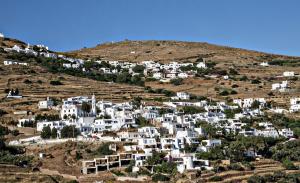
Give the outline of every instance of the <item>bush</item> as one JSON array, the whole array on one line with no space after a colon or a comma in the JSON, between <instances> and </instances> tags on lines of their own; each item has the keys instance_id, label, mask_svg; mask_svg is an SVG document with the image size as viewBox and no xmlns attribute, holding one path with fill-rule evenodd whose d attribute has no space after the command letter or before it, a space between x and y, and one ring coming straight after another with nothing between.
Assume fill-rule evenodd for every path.
<instances>
[{"instance_id":1,"label":"bush","mask_svg":"<svg viewBox=\"0 0 300 183\"><path fill-rule=\"evenodd\" d=\"M292 161L288 160L290 159L286 159L282 162L284 167L288 170L296 170L297 168Z\"/></svg>"},{"instance_id":2,"label":"bush","mask_svg":"<svg viewBox=\"0 0 300 183\"><path fill-rule=\"evenodd\" d=\"M244 169L241 165L237 163L232 163L234 164L230 164L229 167L231 170L243 171Z\"/></svg>"},{"instance_id":3,"label":"bush","mask_svg":"<svg viewBox=\"0 0 300 183\"><path fill-rule=\"evenodd\" d=\"M102 144L98 147L97 152L97 154L104 155L112 155L113 153L113 151L109 149L109 145L111 145L109 143L105 143L103 144Z\"/></svg>"},{"instance_id":4,"label":"bush","mask_svg":"<svg viewBox=\"0 0 300 183\"><path fill-rule=\"evenodd\" d=\"M161 165L157 165L154 170L156 171L154 172L160 173L175 174L177 171L177 167L176 163L172 162L162 162Z\"/></svg>"},{"instance_id":5,"label":"bush","mask_svg":"<svg viewBox=\"0 0 300 183\"><path fill-rule=\"evenodd\" d=\"M76 138L80 133L80 131L76 128L74 127L76 126L64 126L61 131L61 137L64 138Z\"/></svg>"},{"instance_id":6,"label":"bush","mask_svg":"<svg viewBox=\"0 0 300 183\"><path fill-rule=\"evenodd\" d=\"M231 75L238 75L238 71L234 70L236 69L230 68L229 73Z\"/></svg>"},{"instance_id":7,"label":"bush","mask_svg":"<svg viewBox=\"0 0 300 183\"><path fill-rule=\"evenodd\" d=\"M266 182L264 178L262 176L254 175L252 176L249 178L248 178L247 182L250 183L265 183Z\"/></svg>"},{"instance_id":8,"label":"bush","mask_svg":"<svg viewBox=\"0 0 300 183\"><path fill-rule=\"evenodd\" d=\"M0 110L0 117L1 117L6 114L7 114L7 112L1 109Z\"/></svg>"},{"instance_id":9,"label":"bush","mask_svg":"<svg viewBox=\"0 0 300 183\"><path fill-rule=\"evenodd\" d=\"M56 127L52 128L51 133L51 138L55 139L56 138L57 138L58 133L56 128L54 128Z\"/></svg>"},{"instance_id":10,"label":"bush","mask_svg":"<svg viewBox=\"0 0 300 183\"><path fill-rule=\"evenodd\" d=\"M224 179L222 177L218 176L214 176L210 178L209 181L218 182L218 181L222 181Z\"/></svg>"},{"instance_id":11,"label":"bush","mask_svg":"<svg viewBox=\"0 0 300 183\"><path fill-rule=\"evenodd\" d=\"M136 73L143 73L145 68L143 65L137 65L131 69Z\"/></svg>"},{"instance_id":12,"label":"bush","mask_svg":"<svg viewBox=\"0 0 300 183\"><path fill-rule=\"evenodd\" d=\"M41 134L41 138L45 139L49 139L51 136L51 130L50 126L45 126L47 127L43 127Z\"/></svg>"},{"instance_id":13,"label":"bush","mask_svg":"<svg viewBox=\"0 0 300 183\"><path fill-rule=\"evenodd\" d=\"M111 173L115 174L117 176L123 176L126 175L122 172L118 170L111 170Z\"/></svg>"},{"instance_id":14,"label":"bush","mask_svg":"<svg viewBox=\"0 0 300 183\"><path fill-rule=\"evenodd\" d=\"M221 96L225 96L229 95L229 92L226 90L224 90L219 93Z\"/></svg>"},{"instance_id":15,"label":"bush","mask_svg":"<svg viewBox=\"0 0 300 183\"><path fill-rule=\"evenodd\" d=\"M63 85L63 83L61 81L57 80L54 80L50 81L50 84L53 85Z\"/></svg>"},{"instance_id":16,"label":"bush","mask_svg":"<svg viewBox=\"0 0 300 183\"><path fill-rule=\"evenodd\" d=\"M152 176L152 181L156 182L161 181L170 181L170 178L168 176L161 174L156 174Z\"/></svg>"},{"instance_id":17,"label":"bush","mask_svg":"<svg viewBox=\"0 0 300 183\"><path fill-rule=\"evenodd\" d=\"M27 79L26 80L25 79L23 83L28 84L32 84L32 81L31 81Z\"/></svg>"},{"instance_id":18,"label":"bush","mask_svg":"<svg viewBox=\"0 0 300 183\"><path fill-rule=\"evenodd\" d=\"M3 135L8 135L9 133L9 129L7 127L0 125L0 137L5 136Z\"/></svg>"},{"instance_id":19,"label":"bush","mask_svg":"<svg viewBox=\"0 0 300 183\"><path fill-rule=\"evenodd\" d=\"M187 114L195 114L205 112L205 109L200 107L192 106L184 106L183 109L184 113Z\"/></svg>"},{"instance_id":20,"label":"bush","mask_svg":"<svg viewBox=\"0 0 300 183\"><path fill-rule=\"evenodd\" d=\"M255 79L250 82L253 84L260 84L262 82L260 80L256 79Z\"/></svg>"},{"instance_id":21,"label":"bush","mask_svg":"<svg viewBox=\"0 0 300 183\"><path fill-rule=\"evenodd\" d=\"M11 134L14 136L18 136L19 134L19 130L14 130L10 132L12 133Z\"/></svg>"},{"instance_id":22,"label":"bush","mask_svg":"<svg viewBox=\"0 0 300 183\"><path fill-rule=\"evenodd\" d=\"M169 82L172 84L176 86L184 84L183 83L183 79L181 78L176 78L178 79L173 79Z\"/></svg>"},{"instance_id":23,"label":"bush","mask_svg":"<svg viewBox=\"0 0 300 183\"><path fill-rule=\"evenodd\" d=\"M241 77L240 80L241 81L247 81L248 80L247 75L246 77L245 75Z\"/></svg>"},{"instance_id":24,"label":"bush","mask_svg":"<svg viewBox=\"0 0 300 183\"><path fill-rule=\"evenodd\" d=\"M232 90L230 94L233 95L237 94L238 92L234 90Z\"/></svg>"}]
</instances>

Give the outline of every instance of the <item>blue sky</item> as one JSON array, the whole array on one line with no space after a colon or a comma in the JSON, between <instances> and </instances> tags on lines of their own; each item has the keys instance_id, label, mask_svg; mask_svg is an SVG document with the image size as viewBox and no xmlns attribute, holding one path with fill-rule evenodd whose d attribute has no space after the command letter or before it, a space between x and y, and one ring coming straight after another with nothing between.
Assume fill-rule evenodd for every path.
<instances>
[{"instance_id":1,"label":"blue sky","mask_svg":"<svg viewBox=\"0 0 300 183\"><path fill-rule=\"evenodd\" d=\"M107 41L120 41L125 39L136 40L175 40L205 42L274 53L300 56L300 0L294 0L172 0L25 0L0 0L0 29L6 36L16 38L34 44L44 44L57 51L65 51L79 49L83 47L91 47Z\"/></svg>"}]
</instances>

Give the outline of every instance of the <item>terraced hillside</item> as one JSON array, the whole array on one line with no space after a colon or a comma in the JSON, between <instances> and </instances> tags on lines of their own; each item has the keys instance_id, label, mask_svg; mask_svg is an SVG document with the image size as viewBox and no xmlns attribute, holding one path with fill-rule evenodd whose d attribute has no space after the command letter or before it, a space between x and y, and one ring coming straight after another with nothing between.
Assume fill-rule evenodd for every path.
<instances>
[{"instance_id":1,"label":"terraced hillside","mask_svg":"<svg viewBox=\"0 0 300 183\"><path fill-rule=\"evenodd\" d=\"M1 118L1 121L11 121L12 113L15 111L25 110L35 112L37 111L37 104L39 100L43 100L47 97L55 98L59 101L68 97L75 96L90 96L95 93L97 100L102 100L122 101L134 98L135 97L140 96L147 99L152 99L158 97L165 97L161 94L150 94L144 92L144 88L130 85L102 82L84 78L71 76L63 74L52 74L46 71L42 68L38 66L20 67L22 66L5 66L0 61L0 70L1 74L0 81L0 108L10 114ZM6 96L5 89L14 89L18 88L20 92L24 97L21 99L7 99ZM53 80L60 80L63 85L51 85L49 82Z\"/></svg>"},{"instance_id":2,"label":"terraced hillside","mask_svg":"<svg viewBox=\"0 0 300 183\"><path fill-rule=\"evenodd\" d=\"M8 182L12 183L16 182L29 183L53 183L60 182L65 183L71 180L73 179L66 179L61 176L57 175L50 175L44 174L40 172L34 172L29 168L23 168L12 165L0 165L0 182Z\"/></svg>"},{"instance_id":3,"label":"terraced hillside","mask_svg":"<svg viewBox=\"0 0 300 183\"><path fill-rule=\"evenodd\" d=\"M300 173L300 170L285 170L281 163L273 160L267 159L262 159L264 160L257 161L253 163L255 169L250 171L236 171L230 170L232 171L227 171L215 174L209 174L211 173L203 174L199 180L199 181L210 182L214 182L210 180L212 177L217 176L221 177L222 181L217 181L220 182L228 183L237 182L244 182L246 183L248 178L254 175L258 175L262 176L263 175L272 174L277 171L281 171L286 173L287 174L293 174Z\"/></svg>"},{"instance_id":4,"label":"terraced hillside","mask_svg":"<svg viewBox=\"0 0 300 183\"><path fill-rule=\"evenodd\" d=\"M199 57L221 62L221 61L225 61L229 64L234 63L232 64L250 63L254 61L260 61L264 59L270 60L275 58L288 59L295 59L298 57L290 57L286 56L269 54L255 51L251 51L243 49L233 48L225 46L220 46L206 43L196 42L170 41L120 41L122 42L100 44L95 47L91 48L86 48L75 51L69 52L68 54L79 57L86 58L99 58L113 60L121 60L137 62L147 60L153 60L162 62L179 61L179 62L194 61Z\"/></svg>"},{"instance_id":5,"label":"terraced hillside","mask_svg":"<svg viewBox=\"0 0 300 183\"><path fill-rule=\"evenodd\" d=\"M203 43L172 41L123 41L121 42L100 44L95 47L83 49L66 53L71 56L89 59L117 60L133 62L138 62L146 60L151 60L158 61L162 63L167 63L172 61L185 62L193 62L200 58L204 58L207 62L216 63L215 69L229 72L232 69L238 72L231 80L226 80L222 77L213 78L197 77L195 80L190 78L185 80L182 85L178 86L157 82L147 82L146 85L155 88L165 88L174 91L184 91L203 96L224 100L227 96L223 97L219 95L217 90L230 89L234 89L238 93L230 96L231 98L258 97L270 98L271 85L274 83L290 79L285 77L281 77L284 71L293 71L297 74L300 74L300 67L292 65L283 65L281 66L273 65L269 67L261 67L259 63L277 60L288 60L292 62L298 63L300 57L294 57L271 54L234 48ZM298 81L291 81L291 86L293 90L287 93L283 93L275 92L271 97L280 103L288 94L289 97L300 96L300 85ZM253 83L252 80L259 80L261 83ZM239 80L243 77L247 77L247 80ZM231 86L238 86L234 88Z\"/></svg>"}]
</instances>

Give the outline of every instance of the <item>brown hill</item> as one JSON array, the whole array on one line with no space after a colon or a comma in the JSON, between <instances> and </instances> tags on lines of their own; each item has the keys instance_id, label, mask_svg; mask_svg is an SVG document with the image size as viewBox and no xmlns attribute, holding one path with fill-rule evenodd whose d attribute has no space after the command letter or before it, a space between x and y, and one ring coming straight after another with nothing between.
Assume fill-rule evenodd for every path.
<instances>
[{"instance_id":1,"label":"brown hill","mask_svg":"<svg viewBox=\"0 0 300 183\"><path fill-rule=\"evenodd\" d=\"M270 60L275 59L297 59L297 57L292 57L280 55L270 54L254 51L244 50L246 49L233 48L225 46L220 46L206 43L198 42L167 41L120 41L122 42L100 44L95 47L91 48L86 48L79 50L70 52L67 54L74 56L84 58L99 58L113 60L118 60L138 62L138 61L151 60L163 62L176 61L182 62L191 61L195 61L198 57L207 58L210 60L219 61L225 61L228 63L242 63L254 61Z\"/></svg>"}]
</instances>

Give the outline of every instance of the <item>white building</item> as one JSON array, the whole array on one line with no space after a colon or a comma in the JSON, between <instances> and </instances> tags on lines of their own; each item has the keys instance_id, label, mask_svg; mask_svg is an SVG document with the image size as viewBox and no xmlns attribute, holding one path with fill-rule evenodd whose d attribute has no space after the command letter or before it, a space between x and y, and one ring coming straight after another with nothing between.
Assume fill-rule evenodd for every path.
<instances>
[{"instance_id":1,"label":"white building","mask_svg":"<svg viewBox=\"0 0 300 183\"><path fill-rule=\"evenodd\" d=\"M288 87L288 81L282 81L282 83L276 83L272 84L272 90L271 88L272 91L277 90L279 90L281 92L285 91Z\"/></svg>"},{"instance_id":2,"label":"white building","mask_svg":"<svg viewBox=\"0 0 300 183\"><path fill-rule=\"evenodd\" d=\"M269 65L269 63L267 62L263 62L259 64L261 65L259 66L268 67Z\"/></svg>"},{"instance_id":3,"label":"white building","mask_svg":"<svg viewBox=\"0 0 300 183\"><path fill-rule=\"evenodd\" d=\"M47 96L47 100L41 101L39 101L38 106L39 109L47 109L51 108L54 104L54 102L48 97Z\"/></svg>"},{"instance_id":4,"label":"white building","mask_svg":"<svg viewBox=\"0 0 300 183\"><path fill-rule=\"evenodd\" d=\"M4 38L4 34L2 33L0 33L0 38Z\"/></svg>"},{"instance_id":5,"label":"white building","mask_svg":"<svg viewBox=\"0 0 300 183\"><path fill-rule=\"evenodd\" d=\"M266 100L263 98L246 98L244 99L233 99L233 103L237 104L239 107L244 108L250 108L255 101L258 101L260 103L260 107L262 107L266 104Z\"/></svg>"},{"instance_id":6,"label":"white building","mask_svg":"<svg viewBox=\"0 0 300 183\"><path fill-rule=\"evenodd\" d=\"M69 118L73 116L75 116L77 118L84 116L84 112L82 111L80 106L79 105L71 104L69 105L62 105L61 114L60 112L61 119L64 119L65 117L69 117Z\"/></svg>"},{"instance_id":7,"label":"white building","mask_svg":"<svg viewBox=\"0 0 300 183\"><path fill-rule=\"evenodd\" d=\"M10 60L7 60L3 62L5 66L6 64L6 66L9 65L21 65L28 66L28 63L22 62L18 62Z\"/></svg>"},{"instance_id":8,"label":"white building","mask_svg":"<svg viewBox=\"0 0 300 183\"><path fill-rule=\"evenodd\" d=\"M49 129L56 128L57 130L61 130L65 125L66 127L66 123L62 121L40 121L42 122L37 122L37 131L42 131L44 127L48 126L51 128Z\"/></svg>"},{"instance_id":9,"label":"white building","mask_svg":"<svg viewBox=\"0 0 300 183\"><path fill-rule=\"evenodd\" d=\"M290 101L291 106L290 107L290 112L296 112L300 110L300 98L291 98Z\"/></svg>"},{"instance_id":10,"label":"white building","mask_svg":"<svg viewBox=\"0 0 300 183\"><path fill-rule=\"evenodd\" d=\"M161 136L160 135L160 134L156 128L154 127L141 127L143 128L138 128L138 131L142 137L152 138L157 137Z\"/></svg>"},{"instance_id":11,"label":"white building","mask_svg":"<svg viewBox=\"0 0 300 183\"><path fill-rule=\"evenodd\" d=\"M290 71L285 71L284 73L283 71L283 76L286 77L291 77L295 76L295 73Z\"/></svg>"},{"instance_id":12,"label":"white building","mask_svg":"<svg viewBox=\"0 0 300 183\"><path fill-rule=\"evenodd\" d=\"M177 92L175 97L171 97L172 100L189 100L190 99L190 95L188 93L184 92Z\"/></svg>"},{"instance_id":13,"label":"white building","mask_svg":"<svg viewBox=\"0 0 300 183\"><path fill-rule=\"evenodd\" d=\"M198 68L207 68L206 64L204 63L206 62L200 62L195 66Z\"/></svg>"}]
</instances>

